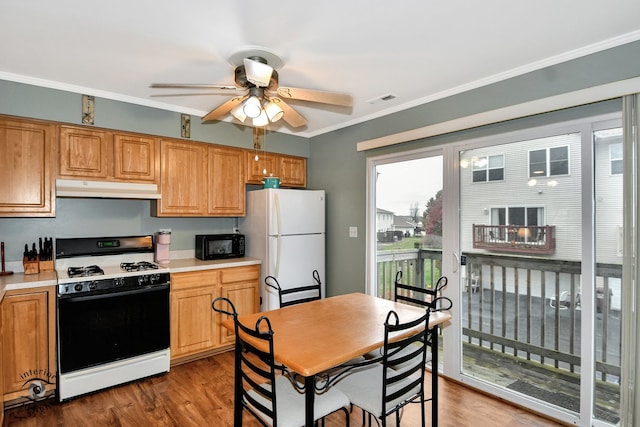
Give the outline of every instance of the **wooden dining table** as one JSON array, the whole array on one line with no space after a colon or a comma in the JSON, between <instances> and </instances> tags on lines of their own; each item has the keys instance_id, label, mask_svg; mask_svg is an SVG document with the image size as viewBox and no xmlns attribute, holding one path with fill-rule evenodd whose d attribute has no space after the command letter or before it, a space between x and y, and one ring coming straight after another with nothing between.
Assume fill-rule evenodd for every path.
<instances>
[{"instance_id":1,"label":"wooden dining table","mask_svg":"<svg viewBox=\"0 0 640 427\"><path fill-rule=\"evenodd\" d=\"M269 311L239 316L238 321L247 326L254 325L261 316L267 316L274 332L274 354L276 359L290 370L304 377L305 381L305 412L306 426L314 426L315 379L317 374L342 365L351 360L382 347L384 343L384 323L390 310L397 312L401 323L412 321L424 315L425 309L360 293L350 293ZM433 420L437 421L437 327L451 318L451 314L444 312L435 312L430 315L429 326L433 336L432 343L432 378ZM234 330L233 319L229 318L223 322L223 326L230 330Z\"/></svg>"}]
</instances>

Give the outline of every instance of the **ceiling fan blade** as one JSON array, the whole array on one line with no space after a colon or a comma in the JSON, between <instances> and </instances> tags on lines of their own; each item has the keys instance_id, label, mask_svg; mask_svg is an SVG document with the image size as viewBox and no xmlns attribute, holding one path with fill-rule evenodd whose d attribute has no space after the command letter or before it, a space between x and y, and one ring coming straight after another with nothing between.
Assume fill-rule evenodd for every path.
<instances>
[{"instance_id":1,"label":"ceiling fan blade","mask_svg":"<svg viewBox=\"0 0 640 427\"><path fill-rule=\"evenodd\" d=\"M306 119L281 99L277 97L271 97L270 100L276 104L283 110L284 114L282 118L283 120L293 127L301 127L306 125L307 123Z\"/></svg>"},{"instance_id":2,"label":"ceiling fan blade","mask_svg":"<svg viewBox=\"0 0 640 427\"><path fill-rule=\"evenodd\" d=\"M351 107L353 102L351 95L340 93L314 90L288 87L278 87L276 94L282 98L299 100L322 103L342 106L347 107Z\"/></svg>"},{"instance_id":3,"label":"ceiling fan blade","mask_svg":"<svg viewBox=\"0 0 640 427\"><path fill-rule=\"evenodd\" d=\"M246 97L234 97L211 111L202 118L203 121L218 120L223 116L230 112L233 108L242 102Z\"/></svg>"},{"instance_id":4,"label":"ceiling fan blade","mask_svg":"<svg viewBox=\"0 0 640 427\"><path fill-rule=\"evenodd\" d=\"M195 93L191 92L189 93L181 93L159 94L151 94L150 97L168 97L191 96L204 96L221 95L228 96L231 94L228 92L199 92ZM238 95L242 95L248 92L245 90L235 92Z\"/></svg>"},{"instance_id":5,"label":"ceiling fan blade","mask_svg":"<svg viewBox=\"0 0 640 427\"><path fill-rule=\"evenodd\" d=\"M239 88L234 86L228 85L206 84L178 84L160 83L150 84L150 88L175 89L208 89L231 90L242 90L245 88Z\"/></svg>"}]
</instances>

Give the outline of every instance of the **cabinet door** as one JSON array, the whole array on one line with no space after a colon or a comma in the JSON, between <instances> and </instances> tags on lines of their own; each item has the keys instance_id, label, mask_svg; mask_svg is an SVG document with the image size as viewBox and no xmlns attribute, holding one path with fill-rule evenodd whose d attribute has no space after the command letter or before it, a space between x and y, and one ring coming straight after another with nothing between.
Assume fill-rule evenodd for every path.
<instances>
[{"instance_id":1,"label":"cabinet door","mask_svg":"<svg viewBox=\"0 0 640 427\"><path fill-rule=\"evenodd\" d=\"M112 134L109 132L90 129L65 126L61 126L60 135L60 160L59 164L60 168L59 173L60 177L69 177L97 179L106 179L112 175L113 147Z\"/></svg>"},{"instance_id":2,"label":"cabinet door","mask_svg":"<svg viewBox=\"0 0 640 427\"><path fill-rule=\"evenodd\" d=\"M54 172L55 126L36 122L5 119L0 118L0 216L55 216L55 201L53 181Z\"/></svg>"},{"instance_id":3,"label":"cabinet door","mask_svg":"<svg viewBox=\"0 0 640 427\"><path fill-rule=\"evenodd\" d=\"M260 295L259 291L260 281L260 265L229 268L221 270L221 296L227 298L232 301L237 311L240 316L258 312L260 304ZM227 317L221 314L219 321L220 327L220 345L234 344L235 335L226 328L220 325Z\"/></svg>"},{"instance_id":4,"label":"cabinet door","mask_svg":"<svg viewBox=\"0 0 640 427\"><path fill-rule=\"evenodd\" d=\"M55 388L55 324L54 319L55 301L53 296L54 288L30 293L7 294L4 298L2 304L2 323L3 327L2 348L2 357L3 361L2 372L4 387L4 401L11 401L17 399L31 400L35 398L43 397L44 393ZM32 383L43 386L45 390L35 390L31 388Z\"/></svg>"},{"instance_id":5,"label":"cabinet door","mask_svg":"<svg viewBox=\"0 0 640 427\"><path fill-rule=\"evenodd\" d=\"M208 171L209 175L208 186L208 214L218 216L241 216L245 215L245 202L244 157L243 150L218 147L209 147L208 152Z\"/></svg>"},{"instance_id":6,"label":"cabinet door","mask_svg":"<svg viewBox=\"0 0 640 427\"><path fill-rule=\"evenodd\" d=\"M206 216L207 204L207 191L206 187L207 173L207 144L194 143L166 140L161 140L161 188L162 198L157 201L157 210L153 213L158 216Z\"/></svg>"},{"instance_id":7,"label":"cabinet door","mask_svg":"<svg viewBox=\"0 0 640 427\"><path fill-rule=\"evenodd\" d=\"M256 160L256 153L252 151L245 151L246 179L246 183L253 184L262 184L262 181L265 176L277 176L275 157L271 154L257 152L258 160Z\"/></svg>"},{"instance_id":8,"label":"cabinet door","mask_svg":"<svg viewBox=\"0 0 640 427\"><path fill-rule=\"evenodd\" d=\"M306 187L306 158L284 156L280 156L278 160L279 175L281 179L281 185L291 187Z\"/></svg>"},{"instance_id":9,"label":"cabinet door","mask_svg":"<svg viewBox=\"0 0 640 427\"><path fill-rule=\"evenodd\" d=\"M158 183L159 173L159 141L154 138L141 136L122 134L114 134L114 174L115 178L120 180L135 181Z\"/></svg>"},{"instance_id":10,"label":"cabinet door","mask_svg":"<svg viewBox=\"0 0 640 427\"><path fill-rule=\"evenodd\" d=\"M211 306L212 302L218 295L218 287L213 286L196 289L171 291L171 343L170 348L172 360L176 358L212 349L217 345L218 341L215 320L215 314Z\"/></svg>"}]
</instances>

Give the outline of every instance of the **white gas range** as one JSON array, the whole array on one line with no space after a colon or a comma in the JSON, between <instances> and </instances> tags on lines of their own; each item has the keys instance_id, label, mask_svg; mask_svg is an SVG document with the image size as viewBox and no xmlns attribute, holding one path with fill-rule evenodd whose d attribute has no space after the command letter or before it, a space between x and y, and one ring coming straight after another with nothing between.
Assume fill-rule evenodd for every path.
<instances>
[{"instance_id":1,"label":"white gas range","mask_svg":"<svg viewBox=\"0 0 640 427\"><path fill-rule=\"evenodd\" d=\"M169 322L169 270L153 262L153 235L137 236L56 239L56 269L58 276L57 309L58 353L58 397L60 401L94 391L168 371L170 359L169 346L170 335Z\"/></svg>"}]
</instances>

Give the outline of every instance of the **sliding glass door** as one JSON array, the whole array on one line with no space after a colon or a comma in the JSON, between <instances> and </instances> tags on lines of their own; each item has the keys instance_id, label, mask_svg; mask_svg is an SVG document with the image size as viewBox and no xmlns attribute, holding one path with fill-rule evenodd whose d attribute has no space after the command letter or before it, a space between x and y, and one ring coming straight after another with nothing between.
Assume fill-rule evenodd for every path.
<instances>
[{"instance_id":1,"label":"sliding glass door","mask_svg":"<svg viewBox=\"0 0 640 427\"><path fill-rule=\"evenodd\" d=\"M460 248L464 261L460 278L460 307L461 375L477 386L511 397L519 403L540 408L548 407L567 420L591 418L592 402L594 417L604 423L617 423L620 418L621 318L622 238L622 132L620 119L598 117L476 141L458 152L459 164Z\"/></svg>"},{"instance_id":2,"label":"sliding glass door","mask_svg":"<svg viewBox=\"0 0 640 427\"><path fill-rule=\"evenodd\" d=\"M586 426L608 426L623 421L624 371L634 374L633 362L623 363L634 353L635 339L630 328L633 317L629 264L633 259L627 242L637 218L622 188L637 174L624 155L635 150L634 144L624 138L620 101L591 109L584 115L569 111L570 120L544 120L536 126L518 125L509 133L480 132L478 138L458 139L408 153L389 154L368 159L369 213L369 293L391 299L396 272L402 271L404 281L426 287L442 274L450 279L445 295L454 301L453 319L443 327L443 345L440 370L446 376L567 423ZM382 201L424 181L438 184L437 189L424 195L415 213L410 202L405 203L409 216L390 208ZM385 181L403 175L417 159L423 159L430 175L387 187ZM395 229L412 218L410 232Z\"/></svg>"}]
</instances>

